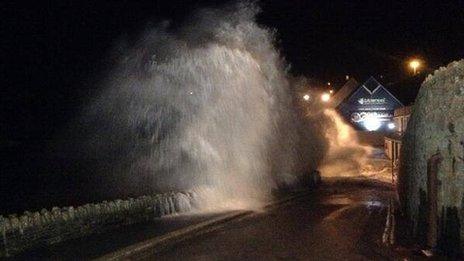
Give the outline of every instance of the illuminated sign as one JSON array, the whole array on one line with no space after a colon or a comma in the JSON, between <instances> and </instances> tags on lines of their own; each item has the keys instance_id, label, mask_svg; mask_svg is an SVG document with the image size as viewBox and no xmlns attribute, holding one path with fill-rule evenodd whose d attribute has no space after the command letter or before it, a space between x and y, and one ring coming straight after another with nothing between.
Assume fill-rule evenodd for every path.
<instances>
[{"instance_id":1,"label":"illuminated sign","mask_svg":"<svg viewBox=\"0 0 464 261\"><path fill-rule=\"evenodd\" d=\"M353 112L351 115L351 121L355 123L358 123L363 121L369 118L375 118L379 120L380 121L390 121L393 116L393 112L391 111L356 111L358 112Z\"/></svg>"},{"instance_id":2,"label":"illuminated sign","mask_svg":"<svg viewBox=\"0 0 464 261\"><path fill-rule=\"evenodd\" d=\"M396 108L403 106L399 100L391 94L388 90L372 77L352 91L352 93L343 100L338 107L338 110L343 114L346 119L352 123L355 128L363 130L375 131L379 130L392 130L387 125L392 122L393 113Z\"/></svg>"},{"instance_id":3,"label":"illuminated sign","mask_svg":"<svg viewBox=\"0 0 464 261\"><path fill-rule=\"evenodd\" d=\"M362 105L378 105L385 104L387 103L385 98L360 98L359 100L358 98L358 103Z\"/></svg>"}]
</instances>

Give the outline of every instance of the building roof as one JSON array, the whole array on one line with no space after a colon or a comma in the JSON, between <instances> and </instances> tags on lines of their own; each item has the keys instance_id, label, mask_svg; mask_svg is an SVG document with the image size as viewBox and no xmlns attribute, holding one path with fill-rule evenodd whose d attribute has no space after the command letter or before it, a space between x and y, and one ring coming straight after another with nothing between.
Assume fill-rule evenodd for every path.
<instances>
[{"instance_id":1,"label":"building roof","mask_svg":"<svg viewBox=\"0 0 464 261\"><path fill-rule=\"evenodd\" d=\"M373 77L371 76L363 84L359 84L356 80L352 78L343 85L341 89L335 93L333 97L330 105L334 108L338 107L342 102L350 97L353 93L361 88L372 94L381 88L387 93L401 106L404 104L384 86L380 83Z\"/></svg>"},{"instance_id":2,"label":"building roof","mask_svg":"<svg viewBox=\"0 0 464 261\"><path fill-rule=\"evenodd\" d=\"M367 89L372 93L380 86L382 86L375 78L371 76L368 80L364 82L363 86Z\"/></svg>"},{"instance_id":3,"label":"building roof","mask_svg":"<svg viewBox=\"0 0 464 261\"><path fill-rule=\"evenodd\" d=\"M331 100L331 104L330 105L334 108L336 107L347 98L356 90L359 85L359 84L354 78L350 78L334 95Z\"/></svg>"},{"instance_id":4,"label":"building roof","mask_svg":"<svg viewBox=\"0 0 464 261\"><path fill-rule=\"evenodd\" d=\"M384 84L379 83L374 77L370 77L363 84L364 88L372 92L380 85L383 85L390 93L404 105L409 105L413 104L418 92L422 82L424 81L425 75L424 73L412 77L408 77L400 79L397 81ZM331 104L334 108L338 106L356 90L360 85L354 78L350 78L341 88L341 89L334 94Z\"/></svg>"}]
</instances>

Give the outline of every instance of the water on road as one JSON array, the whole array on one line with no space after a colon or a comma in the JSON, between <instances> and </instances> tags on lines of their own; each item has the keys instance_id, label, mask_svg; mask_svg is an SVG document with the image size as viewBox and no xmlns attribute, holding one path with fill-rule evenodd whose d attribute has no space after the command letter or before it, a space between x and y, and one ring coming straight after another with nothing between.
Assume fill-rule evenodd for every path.
<instances>
[{"instance_id":1,"label":"water on road","mask_svg":"<svg viewBox=\"0 0 464 261\"><path fill-rule=\"evenodd\" d=\"M309 195L287 203L276 208L228 223L217 230L183 242L166 249L161 252L143 253L137 258L164 260L271 260L280 259L303 260L375 260L390 259L393 254L382 246L381 242L389 199L394 195L392 189L383 183L366 180L351 181L344 179L334 179L329 181Z\"/></svg>"}]
</instances>

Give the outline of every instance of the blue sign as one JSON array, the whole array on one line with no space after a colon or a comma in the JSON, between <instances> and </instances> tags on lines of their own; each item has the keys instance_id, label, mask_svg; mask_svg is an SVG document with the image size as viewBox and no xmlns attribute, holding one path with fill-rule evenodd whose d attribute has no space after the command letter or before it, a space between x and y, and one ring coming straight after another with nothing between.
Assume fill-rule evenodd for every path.
<instances>
[{"instance_id":1,"label":"blue sign","mask_svg":"<svg viewBox=\"0 0 464 261\"><path fill-rule=\"evenodd\" d=\"M393 122L393 113L395 109L403 106L399 100L395 97L382 85L371 76L365 83L361 85L347 98L340 104L338 108L345 118L353 124L357 129L370 131L385 130L390 130Z\"/></svg>"}]
</instances>

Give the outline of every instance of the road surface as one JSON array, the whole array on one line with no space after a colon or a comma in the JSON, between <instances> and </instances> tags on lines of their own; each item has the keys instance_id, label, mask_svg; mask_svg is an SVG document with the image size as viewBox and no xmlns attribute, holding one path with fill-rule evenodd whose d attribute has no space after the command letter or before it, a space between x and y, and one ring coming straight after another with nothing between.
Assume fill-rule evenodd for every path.
<instances>
[{"instance_id":1,"label":"road surface","mask_svg":"<svg viewBox=\"0 0 464 261\"><path fill-rule=\"evenodd\" d=\"M390 259L393 254L380 243L386 219L386 210L389 200L394 194L390 188L377 182L351 178L324 183L321 187L294 199L261 212L252 214L220 225L216 230L201 234L163 249L154 248L130 258L134 260L271 260L277 259L296 260L374 260ZM79 239L69 241L46 248L29 251L13 258L18 260L35 259L59 260L66 259L93 259L154 237L160 236L175 230L223 215L218 213L206 215L184 215L160 219L144 224L138 224Z\"/></svg>"},{"instance_id":2,"label":"road surface","mask_svg":"<svg viewBox=\"0 0 464 261\"><path fill-rule=\"evenodd\" d=\"M325 184L308 195L288 202L273 209L224 224L221 228L198 236L176 244L166 249L142 253L132 258L136 260L250 260L273 260L277 259L290 260L388 260L393 258L393 254L381 244L389 199L393 196L393 192L390 188L373 183L362 181L338 181Z\"/></svg>"}]
</instances>

